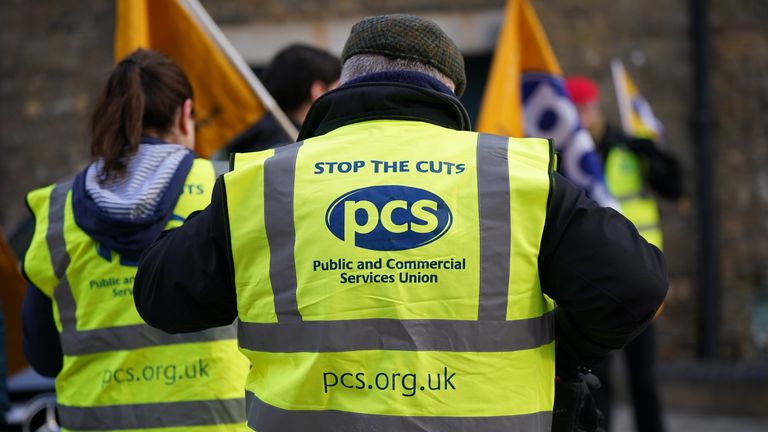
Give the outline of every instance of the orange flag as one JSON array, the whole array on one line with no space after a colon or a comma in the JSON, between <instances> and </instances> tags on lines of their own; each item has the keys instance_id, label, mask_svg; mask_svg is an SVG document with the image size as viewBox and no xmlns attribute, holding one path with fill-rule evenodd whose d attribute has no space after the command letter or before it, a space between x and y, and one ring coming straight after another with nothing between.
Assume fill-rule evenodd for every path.
<instances>
[{"instance_id":1,"label":"orange flag","mask_svg":"<svg viewBox=\"0 0 768 432\"><path fill-rule=\"evenodd\" d=\"M197 124L196 151L204 157L209 157L236 135L261 117L266 111L262 101L244 75L221 48L208 29L190 7L190 1L180 0L117 0L117 8L115 43L115 60L117 61L137 48L149 48L161 51L178 63L190 79L193 88Z\"/></svg>"},{"instance_id":2,"label":"orange flag","mask_svg":"<svg viewBox=\"0 0 768 432\"><path fill-rule=\"evenodd\" d=\"M22 348L21 312L26 283L19 270L19 261L3 235L2 229L0 229L0 301L5 324L5 340L8 375L11 375L23 369L27 364Z\"/></svg>"},{"instance_id":3,"label":"orange flag","mask_svg":"<svg viewBox=\"0 0 768 432\"><path fill-rule=\"evenodd\" d=\"M589 133L581 126L578 113L564 87L562 70L535 11L527 0L508 0L503 24L498 39L478 119L477 131L507 136L553 138L560 157L562 173L576 184L584 189L599 205L619 208L618 202L612 198L605 185L602 165L595 151L594 141Z\"/></svg>"}]
</instances>

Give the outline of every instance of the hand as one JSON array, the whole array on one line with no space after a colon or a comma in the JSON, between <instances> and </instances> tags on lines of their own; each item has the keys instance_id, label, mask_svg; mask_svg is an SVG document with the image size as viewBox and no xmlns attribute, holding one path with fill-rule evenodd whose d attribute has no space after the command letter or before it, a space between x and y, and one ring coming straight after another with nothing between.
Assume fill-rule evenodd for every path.
<instances>
[{"instance_id":1,"label":"hand","mask_svg":"<svg viewBox=\"0 0 768 432\"><path fill-rule=\"evenodd\" d=\"M555 400L553 412L552 432L606 432L600 426L602 416L590 392L600 388L599 380L587 369L583 369L573 376L565 378L557 378L555 385Z\"/></svg>"}]
</instances>

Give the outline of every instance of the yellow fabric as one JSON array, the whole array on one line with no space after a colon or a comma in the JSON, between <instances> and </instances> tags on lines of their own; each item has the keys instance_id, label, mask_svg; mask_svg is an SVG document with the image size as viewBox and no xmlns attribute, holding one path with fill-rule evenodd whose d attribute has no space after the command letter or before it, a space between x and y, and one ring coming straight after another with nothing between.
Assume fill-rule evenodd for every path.
<instances>
[{"instance_id":1,"label":"yellow fabric","mask_svg":"<svg viewBox=\"0 0 768 432\"><path fill-rule=\"evenodd\" d=\"M213 342L179 344L77 356L65 356L63 371L57 376L57 398L60 403L70 406L93 406L120 405L132 403L156 403L213 399L230 399L243 397L242 387L248 367L243 356L237 350L233 340L221 340Z\"/></svg>"},{"instance_id":2,"label":"yellow fabric","mask_svg":"<svg viewBox=\"0 0 768 432\"><path fill-rule=\"evenodd\" d=\"M612 195L618 199L621 204L621 212L626 217L637 227L640 234L650 243L663 250L663 237L660 225L660 217L657 203L655 199L646 188L645 181L644 168L636 155L625 147L617 147L610 150L607 156L605 165L606 183Z\"/></svg>"},{"instance_id":3,"label":"yellow fabric","mask_svg":"<svg viewBox=\"0 0 768 432\"><path fill-rule=\"evenodd\" d=\"M24 257L23 266L26 277L37 287L49 297L53 297L53 291L58 281L54 273L50 254L46 242L46 229L48 225L49 198L54 186L53 185L31 191L27 196L27 205L31 211L35 220L35 229L28 249Z\"/></svg>"},{"instance_id":4,"label":"yellow fabric","mask_svg":"<svg viewBox=\"0 0 768 432\"><path fill-rule=\"evenodd\" d=\"M265 110L258 98L244 78L231 63L202 26L187 9L183 0L117 0L115 44L115 60L118 61L137 48L149 48L161 51L180 65L193 85L196 117L197 142L196 151L204 157L210 157L231 139L262 116Z\"/></svg>"},{"instance_id":5,"label":"yellow fabric","mask_svg":"<svg viewBox=\"0 0 768 432\"><path fill-rule=\"evenodd\" d=\"M630 136L642 137L652 139L659 139L661 134L656 120L651 111L649 106L623 65L619 60L612 61L612 72L614 76L614 80L624 132ZM647 109L646 113L640 110L641 107Z\"/></svg>"},{"instance_id":6,"label":"yellow fabric","mask_svg":"<svg viewBox=\"0 0 768 432\"><path fill-rule=\"evenodd\" d=\"M232 169L238 169L244 166L249 165L253 163L263 162L267 158L271 156L275 153L275 149L269 149L257 152L239 153L233 153Z\"/></svg>"},{"instance_id":7,"label":"yellow fabric","mask_svg":"<svg viewBox=\"0 0 768 432\"><path fill-rule=\"evenodd\" d=\"M474 353L458 353L435 351L361 351L334 353L267 353L242 350L256 364L248 378L246 388L271 405L288 410L322 410L329 409L368 414L408 416L445 416L454 417L515 415L551 410L553 403L552 389L545 381L554 382L554 342L538 349L512 352ZM323 391L323 375L324 371L363 371L365 382L375 382L375 376L381 372L389 376L391 391L365 391L335 388L327 393ZM448 375L456 373L452 381L457 390L416 390L422 386L434 385L438 374L443 374L448 366ZM401 381L404 373L416 373L414 381ZM399 377L392 378L392 373L400 373ZM353 379L354 386L359 384Z\"/></svg>"},{"instance_id":8,"label":"yellow fabric","mask_svg":"<svg viewBox=\"0 0 768 432\"><path fill-rule=\"evenodd\" d=\"M251 249L233 248L235 285L244 289L237 295L238 311L248 316L250 322L277 322L274 310L274 298L269 273L270 254L268 246L266 230L264 228L264 211L254 211L248 206L233 205L228 207L230 220L253 220L248 224L230 224L230 240L253 245ZM224 176L225 184L229 184L232 177L237 178L244 167L263 164L264 160L274 154L274 148L260 152L235 154L233 170ZM238 203L250 201L255 197L263 196L263 171L260 171L254 182L248 187L226 188L227 203ZM258 250L259 254L253 254L252 250Z\"/></svg>"},{"instance_id":9,"label":"yellow fabric","mask_svg":"<svg viewBox=\"0 0 768 432\"><path fill-rule=\"evenodd\" d=\"M24 273L31 283L52 299L53 293L58 281L53 269L51 255L47 245L46 239L49 211L49 197L55 185L52 185L32 191L28 194L26 199L28 207L32 213L35 220L35 229L29 246L22 262ZM54 306L53 311L54 321L59 332L62 330L60 321L58 308ZM68 197L67 205L71 205Z\"/></svg>"},{"instance_id":10,"label":"yellow fabric","mask_svg":"<svg viewBox=\"0 0 768 432\"><path fill-rule=\"evenodd\" d=\"M478 131L508 136L523 136L523 114L521 90L521 80L523 72L544 72L561 76L562 71L535 11L527 0L508 0L505 11L504 21L498 37L490 72L479 113L477 125Z\"/></svg>"},{"instance_id":11,"label":"yellow fabric","mask_svg":"<svg viewBox=\"0 0 768 432\"><path fill-rule=\"evenodd\" d=\"M242 386L248 371L248 360L239 353L234 339L191 343L79 355L65 355L62 370L56 378L57 401L63 405L81 407L219 399L243 398ZM113 251L109 261L98 255L96 242L76 225L73 215L70 190L66 199L64 219L64 239L71 261L66 273L76 304L77 332L144 324L135 308L133 298L133 282L137 267L121 265L119 255ZM53 291L59 282L54 273L46 238L50 195L53 187L49 186L29 193L27 200L36 222L33 238L24 261L24 269L31 282L52 299L54 319L58 330L62 332L58 303ZM203 209L209 202L214 180L214 168L209 160L195 159L173 214L185 219L191 211ZM244 425L239 424L188 428L164 428L163 431L183 430L206 431L241 431ZM180 222L170 221L166 228L177 226Z\"/></svg>"},{"instance_id":12,"label":"yellow fabric","mask_svg":"<svg viewBox=\"0 0 768 432\"><path fill-rule=\"evenodd\" d=\"M451 130L422 122L379 120L348 125L304 142L297 152L294 196L295 258L298 309L304 321L318 321L378 318L472 320L478 319L480 260L477 160L477 133ZM241 348L253 365L245 388L267 403L288 410L332 409L362 413L397 415L460 416L509 415L552 410L554 386L554 343L533 349L513 352L361 351L330 353L268 353ZM337 198L364 187L400 185L429 191L444 201L454 216L450 228L437 240L412 249L383 251L361 248L334 235L326 224L326 212ZM539 317L554 307L542 293L538 273L538 253L545 220L550 182L550 145L545 139L510 139L508 161L512 225L508 308L506 318L512 320ZM235 159L235 170L225 175L231 241L240 321L256 323L278 323L270 277L270 247L264 222L264 165L272 155L271 151ZM397 392L323 391L323 370L362 371L372 377L377 371L415 373L422 381L430 373L442 372L447 366L460 377L462 392L419 392L408 398ZM467 268L420 270L438 281L415 284L399 280L400 273L417 273L388 268L389 261L428 260L465 260ZM393 281L380 283L342 282L343 277L368 274L393 275ZM318 271L316 263L342 259L354 262L352 270ZM358 173L327 170L329 162L361 163ZM382 173L383 161L397 161L398 172ZM440 173L418 171L430 165L443 163ZM382 215L391 230L401 229ZM359 263L370 263L372 269L358 269ZM453 164L450 175L446 163Z\"/></svg>"}]
</instances>

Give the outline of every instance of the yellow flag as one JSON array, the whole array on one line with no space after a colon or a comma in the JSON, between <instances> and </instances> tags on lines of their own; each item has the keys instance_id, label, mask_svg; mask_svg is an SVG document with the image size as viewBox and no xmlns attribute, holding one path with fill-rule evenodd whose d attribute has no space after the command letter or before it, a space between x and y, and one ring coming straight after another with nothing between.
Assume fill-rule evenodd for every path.
<instances>
[{"instance_id":1,"label":"yellow flag","mask_svg":"<svg viewBox=\"0 0 768 432\"><path fill-rule=\"evenodd\" d=\"M635 84L627 72L622 62L617 59L613 59L611 63L612 74L617 97L620 115L624 131L627 135L652 139L657 140L663 138L663 126L659 120L655 117L649 104L639 91Z\"/></svg>"},{"instance_id":2,"label":"yellow flag","mask_svg":"<svg viewBox=\"0 0 768 432\"><path fill-rule=\"evenodd\" d=\"M562 173L576 184L586 190L589 195L601 205L618 208L618 203L612 198L605 185L603 169L591 136L581 125L577 111L564 87L562 71L535 11L527 0L508 0L505 11L504 21L498 38L477 124L478 131L506 136L552 138L560 157Z\"/></svg>"},{"instance_id":3,"label":"yellow flag","mask_svg":"<svg viewBox=\"0 0 768 432\"><path fill-rule=\"evenodd\" d=\"M522 136L524 132L522 98L521 94L523 74L527 72L541 72L562 77L562 71L534 9L526 0L509 0L506 7L504 20L496 46L494 56L479 115L477 129L483 132L509 136Z\"/></svg>"},{"instance_id":4,"label":"yellow flag","mask_svg":"<svg viewBox=\"0 0 768 432\"><path fill-rule=\"evenodd\" d=\"M261 117L265 112L264 106L245 78L221 50L215 41L182 0L117 0L117 7L115 43L115 60L117 61L137 48L149 48L161 51L178 63L188 76L193 87L197 129L196 152L204 157L209 157L236 135Z\"/></svg>"}]
</instances>

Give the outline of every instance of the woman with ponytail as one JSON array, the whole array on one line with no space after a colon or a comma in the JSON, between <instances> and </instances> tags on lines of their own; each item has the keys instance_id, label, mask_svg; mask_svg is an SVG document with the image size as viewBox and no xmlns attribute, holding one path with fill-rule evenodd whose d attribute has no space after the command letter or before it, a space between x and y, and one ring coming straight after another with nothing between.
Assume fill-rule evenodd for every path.
<instances>
[{"instance_id":1,"label":"woman with ponytail","mask_svg":"<svg viewBox=\"0 0 768 432\"><path fill-rule=\"evenodd\" d=\"M23 311L24 349L33 368L43 375L56 377L58 412L64 430L238 431L243 429L244 407L242 387L247 371L247 360L236 350L236 330L231 324L201 332L170 335L147 325L140 319L133 302L133 281L139 256L163 230L180 226L190 213L207 206L219 167L194 155L195 133L192 87L181 68L160 52L139 49L115 65L92 116L91 164L70 180L30 192L26 200L36 222L34 237L24 260L23 271L29 283Z\"/></svg>"}]
</instances>

